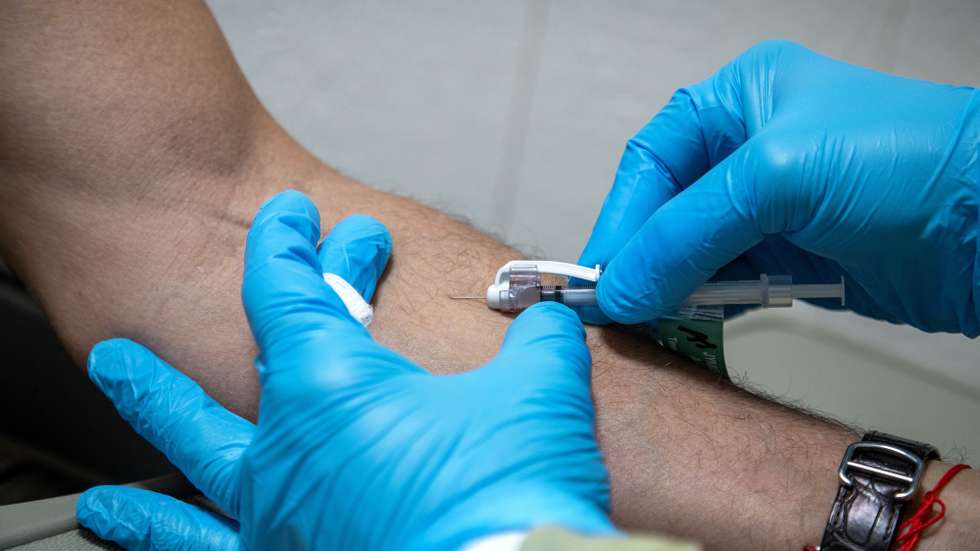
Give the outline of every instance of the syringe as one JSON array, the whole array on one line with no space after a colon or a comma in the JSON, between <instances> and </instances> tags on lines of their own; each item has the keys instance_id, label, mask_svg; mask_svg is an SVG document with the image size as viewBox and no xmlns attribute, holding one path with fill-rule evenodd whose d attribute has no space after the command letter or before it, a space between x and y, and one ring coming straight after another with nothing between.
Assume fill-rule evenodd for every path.
<instances>
[{"instance_id":1,"label":"syringe","mask_svg":"<svg viewBox=\"0 0 980 551\"><path fill-rule=\"evenodd\" d=\"M568 263L549 261L517 260L509 262L499 269L493 283L487 288L486 303L490 308L510 312L522 310L540 301L555 301L571 306L596 305L595 287L567 287L567 280L573 278L593 284L598 281L601 274L601 267L590 268ZM839 283L811 284L792 284L792 276L761 274L759 280L723 281L707 283L699 288L687 298L683 306L714 305L754 305L764 307L791 307L794 299L838 299L843 306L845 302L845 289L843 277ZM452 297L479 299L484 297Z\"/></svg>"}]
</instances>

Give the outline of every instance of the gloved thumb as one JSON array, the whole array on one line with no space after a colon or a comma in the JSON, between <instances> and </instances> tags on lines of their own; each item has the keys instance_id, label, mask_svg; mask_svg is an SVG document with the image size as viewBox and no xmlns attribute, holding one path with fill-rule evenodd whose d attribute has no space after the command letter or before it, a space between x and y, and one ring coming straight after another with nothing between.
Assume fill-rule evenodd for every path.
<instances>
[{"instance_id":1,"label":"gloved thumb","mask_svg":"<svg viewBox=\"0 0 980 551\"><path fill-rule=\"evenodd\" d=\"M782 208L769 200L775 195L762 190L772 190L780 184L779 171L761 170L765 153L748 143L710 170L703 177L668 201L655 212L609 263L597 286L597 302L603 313L618 323L631 324L654 320L677 309L687 297L721 268L761 241L764 235L755 209L779 213ZM766 233L777 233L782 230L777 223Z\"/></svg>"},{"instance_id":2,"label":"gloved thumb","mask_svg":"<svg viewBox=\"0 0 980 551\"><path fill-rule=\"evenodd\" d=\"M577 391L582 390L581 394L588 400L591 380L591 356L585 341L585 331L579 318L570 308L555 302L541 302L527 309L518 316L508 329L499 353L494 361L508 369L516 369L521 375L538 380L549 387Z\"/></svg>"}]
</instances>

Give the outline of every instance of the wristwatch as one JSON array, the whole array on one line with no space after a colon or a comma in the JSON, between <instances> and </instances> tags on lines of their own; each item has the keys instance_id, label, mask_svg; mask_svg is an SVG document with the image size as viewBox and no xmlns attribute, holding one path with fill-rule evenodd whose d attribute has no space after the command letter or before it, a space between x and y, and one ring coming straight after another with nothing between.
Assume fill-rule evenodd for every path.
<instances>
[{"instance_id":1,"label":"wristwatch","mask_svg":"<svg viewBox=\"0 0 980 551\"><path fill-rule=\"evenodd\" d=\"M938 453L933 446L878 432L868 432L861 441L849 445L838 470L840 485L818 551L890 551L904 505L917 491L926 461L939 458Z\"/></svg>"}]
</instances>

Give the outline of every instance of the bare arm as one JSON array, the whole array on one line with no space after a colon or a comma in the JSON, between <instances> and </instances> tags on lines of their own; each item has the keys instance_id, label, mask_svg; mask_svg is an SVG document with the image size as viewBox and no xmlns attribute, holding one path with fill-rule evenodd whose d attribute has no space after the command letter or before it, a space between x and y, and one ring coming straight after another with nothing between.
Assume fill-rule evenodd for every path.
<instances>
[{"instance_id":1,"label":"bare arm","mask_svg":"<svg viewBox=\"0 0 980 551\"><path fill-rule=\"evenodd\" d=\"M466 369L490 358L510 320L478 304L449 301L448 294L483 288L490 273L516 253L461 223L409 200L372 190L334 172L295 143L265 112L244 80L206 7L194 0L158 2L7 2L0 13L0 183L0 253L30 286L79 363L94 342L115 335L142 341L202 383L220 402L254 418L257 388L250 365L254 351L238 297L243 241L248 220L264 198L288 186L304 190L319 204L326 228L350 212L370 213L388 225L396 245L393 263L377 297L376 339L441 374ZM612 474L614 515L623 526L693 537L719 549L794 549L818 540L836 488L835 470L845 446L856 437L844 429L754 397L706 375L687 362L615 329L590 329L599 435ZM944 492L950 518L922 548L952 549L970 537L980 512L980 477L966 472ZM931 485L948 466L935 464L924 484Z\"/></svg>"}]
</instances>

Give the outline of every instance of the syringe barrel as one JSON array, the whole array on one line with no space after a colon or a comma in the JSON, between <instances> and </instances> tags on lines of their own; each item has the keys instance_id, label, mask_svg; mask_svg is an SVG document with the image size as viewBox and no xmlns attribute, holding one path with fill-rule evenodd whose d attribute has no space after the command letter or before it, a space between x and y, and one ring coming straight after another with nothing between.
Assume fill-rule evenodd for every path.
<instances>
[{"instance_id":1,"label":"syringe barrel","mask_svg":"<svg viewBox=\"0 0 980 551\"><path fill-rule=\"evenodd\" d=\"M690 305L717 305L734 304L745 305L762 304L763 300L759 281L749 280L745 281L713 282L705 284L696 290L686 299L685 304Z\"/></svg>"},{"instance_id":2,"label":"syringe barrel","mask_svg":"<svg viewBox=\"0 0 980 551\"><path fill-rule=\"evenodd\" d=\"M775 275L761 274L759 280L724 281L707 283L695 291L684 303L689 306L702 305L758 305L764 308L792 307L794 299L811 299L828 298L839 299L844 305L844 290L843 281L839 284L813 284L793 285L791 275ZM565 288L542 292L541 299L558 301L570 306L579 306L594 305L596 301L594 288Z\"/></svg>"},{"instance_id":3,"label":"syringe barrel","mask_svg":"<svg viewBox=\"0 0 980 551\"><path fill-rule=\"evenodd\" d=\"M794 295L791 276L761 274L759 280L725 281L707 283L691 294L684 303L688 305L759 305L763 307L788 307L792 306Z\"/></svg>"}]
</instances>

